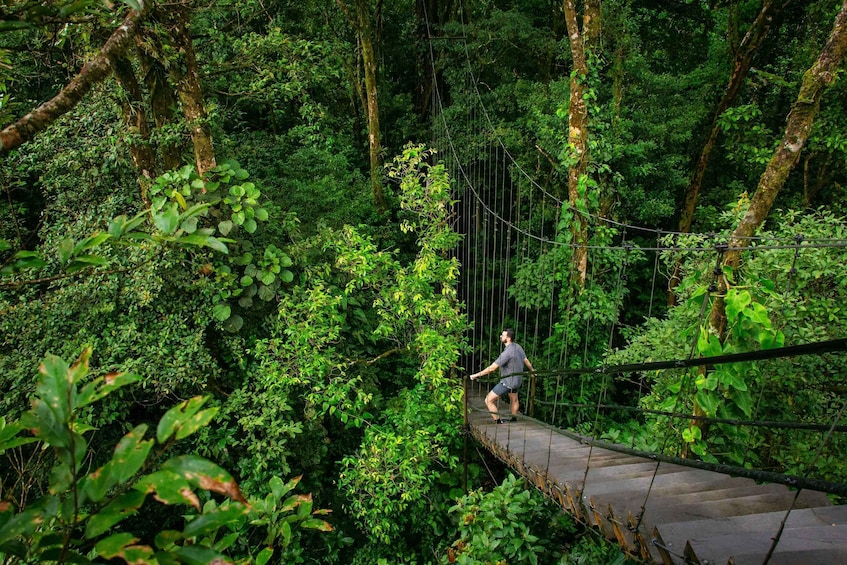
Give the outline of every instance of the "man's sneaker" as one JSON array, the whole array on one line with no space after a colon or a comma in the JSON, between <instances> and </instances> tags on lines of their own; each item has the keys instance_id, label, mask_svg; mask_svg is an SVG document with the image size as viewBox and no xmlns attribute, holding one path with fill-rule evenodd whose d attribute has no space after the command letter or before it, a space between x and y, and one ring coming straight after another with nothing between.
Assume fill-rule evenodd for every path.
<instances>
[{"instance_id":1,"label":"man's sneaker","mask_svg":"<svg viewBox=\"0 0 847 565\"><path fill-rule=\"evenodd\" d=\"M497 424L503 424L507 423L507 421L501 418L499 418L495 420L496 425Z\"/></svg>"}]
</instances>

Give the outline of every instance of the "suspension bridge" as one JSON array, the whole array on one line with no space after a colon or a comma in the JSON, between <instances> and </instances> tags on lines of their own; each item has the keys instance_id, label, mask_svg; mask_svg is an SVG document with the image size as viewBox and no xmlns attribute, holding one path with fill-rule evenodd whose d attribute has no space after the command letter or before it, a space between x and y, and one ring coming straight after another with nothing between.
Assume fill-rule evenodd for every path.
<instances>
[{"instance_id":1,"label":"suspension bridge","mask_svg":"<svg viewBox=\"0 0 847 565\"><path fill-rule=\"evenodd\" d=\"M430 29L433 70L433 143L456 186L454 228L465 236L455 255L463 271L460 295L472 326L469 354L463 363L467 374L488 366L500 353L499 333L511 326L538 371L527 375L520 391L522 412L514 422L497 425L482 400L493 383L466 382L466 424L473 438L581 522L619 544L626 553L643 561L667 564L847 564L847 507L836 503L847 498L842 462L847 444L845 377L846 341L838 323L809 329L800 322L809 293L836 309L840 274L812 265L847 263L847 239L807 236L801 220L781 231L748 238L741 250L750 290L738 307L737 326L748 330L746 346L725 349L701 331L716 293L729 234L685 234L615 221L614 214L573 207L557 184L548 153L539 147L535 162L513 156L515 135L488 110L493 98L479 79L466 47L440 49L437 30ZM458 55L466 57L467 76L449 79L437 75L438 57ZM668 278L679 264L687 280L678 288L679 306L670 312L665 305ZM584 283L576 292L571 280L572 258L577 247L588 255ZM625 353L637 326L649 333L649 340L631 347L641 358ZM586 227L579 242L571 228L576 218ZM809 420L812 405L824 421Z\"/></svg>"}]
</instances>

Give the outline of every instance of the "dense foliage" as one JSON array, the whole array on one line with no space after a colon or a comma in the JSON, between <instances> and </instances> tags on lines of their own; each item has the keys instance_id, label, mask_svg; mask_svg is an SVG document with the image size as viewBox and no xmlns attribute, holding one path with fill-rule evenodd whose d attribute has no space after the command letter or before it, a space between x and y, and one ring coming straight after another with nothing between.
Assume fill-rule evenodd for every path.
<instances>
[{"instance_id":1,"label":"dense foliage","mask_svg":"<svg viewBox=\"0 0 847 565\"><path fill-rule=\"evenodd\" d=\"M538 312L523 344L553 368L714 355L843 337L846 329L844 276L847 89L839 71L823 85L806 141L758 232L765 242L831 241L827 249L764 245L718 271L726 287L716 292L714 243L728 240L750 207L759 182L781 146L788 117L833 28L838 2L586 0L572 4L541 1L232 0L225 2L11 2L0 14L0 458L0 555L26 562L142 558L167 563L205 562L212 556L247 563L461 563L623 561L584 536L513 477L494 488L462 450L462 365L490 329L476 325L482 306L462 303L460 287ZM697 374L680 370L564 383L574 404L591 404L601 394L632 407L724 418L830 422L839 411L844 369L837 356L739 365ZM799 474L808 473L818 437L719 424L707 428L663 415L596 415L579 408L558 413L562 423L638 447ZM509 241L497 264L511 274L509 281L492 280L493 267L461 264L454 251L472 237L476 218L456 218L456 205L478 197L495 217L512 218L511 209L542 209L518 226L554 243ZM843 439L837 439L813 464L828 479L844 476ZM596 10L596 21L575 19L584 50L575 49L565 18ZM721 302L727 327L709 326L707 313ZM519 192L509 201L495 191L505 176ZM547 380L539 394L557 395L562 383ZM657 256L642 250L661 245L680 249ZM757 27L764 9L775 9L766 27ZM685 202L697 202L686 228ZM586 110L577 122L573 93ZM485 179L471 190L464 174ZM626 231L629 224L663 231Z\"/></svg>"}]
</instances>

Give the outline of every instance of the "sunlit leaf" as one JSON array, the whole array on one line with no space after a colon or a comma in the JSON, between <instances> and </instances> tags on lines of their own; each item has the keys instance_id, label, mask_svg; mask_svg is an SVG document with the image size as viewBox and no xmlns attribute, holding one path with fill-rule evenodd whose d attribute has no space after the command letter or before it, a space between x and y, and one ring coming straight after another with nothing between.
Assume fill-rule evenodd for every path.
<instances>
[{"instance_id":1,"label":"sunlit leaf","mask_svg":"<svg viewBox=\"0 0 847 565\"><path fill-rule=\"evenodd\" d=\"M176 431L193 417L208 400L210 396L196 396L178 404L167 411L160 420L157 427L157 441L164 444Z\"/></svg>"}]
</instances>

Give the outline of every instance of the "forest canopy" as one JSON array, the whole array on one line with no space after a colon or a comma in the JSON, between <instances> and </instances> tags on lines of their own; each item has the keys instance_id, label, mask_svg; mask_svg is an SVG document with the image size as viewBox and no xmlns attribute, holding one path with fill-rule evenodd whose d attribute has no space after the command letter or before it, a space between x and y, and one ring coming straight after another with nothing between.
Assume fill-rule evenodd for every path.
<instances>
[{"instance_id":1,"label":"forest canopy","mask_svg":"<svg viewBox=\"0 0 847 565\"><path fill-rule=\"evenodd\" d=\"M694 339L698 355L738 352L847 336L843 244L795 257L790 250L742 251L751 237L844 242L847 171L847 1L841 0L562 0L401 0L276 0L71 2L10 0L0 8L0 553L5 562L132 560L168 563L418 563L571 562L624 559L577 528L550 502L463 446L463 380L508 319L485 328L467 297L502 287L502 301L542 311L547 336L525 330L527 352L571 367L685 357ZM751 416L748 384L778 388L761 406L773 420L801 414L811 422L833 417L845 374L839 362L824 358L704 377L683 404L692 414ZM529 246L501 260L512 278L497 282L455 250L479 243L480 216L463 217L464 203L494 201L494 182L470 189L463 175L519 179L520 169L541 189L493 205L492 214L556 202L521 228L556 230L557 250ZM750 462L741 445L775 445L779 438L721 428L675 427L657 417L604 421L606 437L653 449L677 447L704 461ZM681 371L639 376L640 394L616 382L617 400L648 409L670 409L680 389ZM752 463L787 472L802 472L801 442L773 447ZM629 241L633 253L607 249L620 231L595 229L595 219L654 230ZM717 233L727 247L716 269L700 244ZM676 251L644 259L663 232ZM515 504L513 523L497 530L497 507ZM836 457L822 465L826 477L844 476L844 462ZM488 540L518 536L527 542L491 546ZM628 278L614 277L624 260L633 268Z\"/></svg>"}]
</instances>

